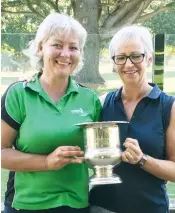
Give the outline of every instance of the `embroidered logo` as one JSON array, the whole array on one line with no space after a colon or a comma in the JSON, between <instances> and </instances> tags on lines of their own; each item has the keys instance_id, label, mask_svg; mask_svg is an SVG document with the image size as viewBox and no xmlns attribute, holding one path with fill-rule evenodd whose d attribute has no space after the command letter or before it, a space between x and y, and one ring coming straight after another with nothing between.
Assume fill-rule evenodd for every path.
<instances>
[{"instance_id":1,"label":"embroidered logo","mask_svg":"<svg viewBox=\"0 0 175 213\"><path fill-rule=\"evenodd\" d=\"M76 115L83 116L87 116L89 114L86 112L84 112L82 108L77 109L71 110L71 113Z\"/></svg>"}]
</instances>

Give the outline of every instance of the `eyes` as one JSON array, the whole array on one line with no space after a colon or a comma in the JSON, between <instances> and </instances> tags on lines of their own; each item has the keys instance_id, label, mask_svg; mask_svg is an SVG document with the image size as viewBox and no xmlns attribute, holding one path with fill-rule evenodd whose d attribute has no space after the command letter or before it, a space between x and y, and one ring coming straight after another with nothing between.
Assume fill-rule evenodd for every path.
<instances>
[{"instance_id":1,"label":"eyes","mask_svg":"<svg viewBox=\"0 0 175 213\"><path fill-rule=\"evenodd\" d=\"M113 60L115 64L120 65L121 65L125 64L128 59L134 64L138 64L142 62L145 56L145 53L135 53L133 54L129 55L131 56L121 55L117 55L112 57Z\"/></svg>"},{"instance_id":2,"label":"eyes","mask_svg":"<svg viewBox=\"0 0 175 213\"><path fill-rule=\"evenodd\" d=\"M57 48L55 49L60 49L60 51L63 47L63 45L62 44L54 43L56 44L52 44L51 46ZM76 51L80 49L76 46L72 45L70 47L69 45L69 49L72 51Z\"/></svg>"},{"instance_id":3,"label":"eyes","mask_svg":"<svg viewBox=\"0 0 175 213\"><path fill-rule=\"evenodd\" d=\"M131 58L135 60L142 58L142 54L132 54L134 55L130 55L130 59ZM115 56L117 60L125 60L126 58L126 56L124 55L117 55L119 56Z\"/></svg>"}]
</instances>

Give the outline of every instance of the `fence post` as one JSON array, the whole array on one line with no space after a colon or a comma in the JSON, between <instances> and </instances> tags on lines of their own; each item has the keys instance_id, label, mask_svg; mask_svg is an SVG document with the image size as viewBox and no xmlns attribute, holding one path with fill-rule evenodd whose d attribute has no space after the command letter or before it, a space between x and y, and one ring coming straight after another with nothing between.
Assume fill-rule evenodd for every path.
<instances>
[{"instance_id":1,"label":"fence post","mask_svg":"<svg viewBox=\"0 0 175 213\"><path fill-rule=\"evenodd\" d=\"M154 43L155 51L154 62L152 76L152 82L156 83L162 91L164 88L164 60L165 38L165 34L156 34L154 38Z\"/></svg>"}]
</instances>

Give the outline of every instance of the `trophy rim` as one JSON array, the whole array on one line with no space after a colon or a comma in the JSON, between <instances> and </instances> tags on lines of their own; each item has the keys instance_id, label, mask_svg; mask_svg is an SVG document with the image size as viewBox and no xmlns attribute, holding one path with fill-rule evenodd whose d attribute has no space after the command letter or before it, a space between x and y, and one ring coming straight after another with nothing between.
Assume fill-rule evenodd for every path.
<instances>
[{"instance_id":1,"label":"trophy rim","mask_svg":"<svg viewBox=\"0 0 175 213\"><path fill-rule=\"evenodd\" d=\"M95 128L102 127L111 127L118 126L118 124L125 124L130 122L127 121L105 121L101 122L87 122L74 124L77 126L90 128L91 127L95 127L93 128L97 127Z\"/></svg>"}]
</instances>

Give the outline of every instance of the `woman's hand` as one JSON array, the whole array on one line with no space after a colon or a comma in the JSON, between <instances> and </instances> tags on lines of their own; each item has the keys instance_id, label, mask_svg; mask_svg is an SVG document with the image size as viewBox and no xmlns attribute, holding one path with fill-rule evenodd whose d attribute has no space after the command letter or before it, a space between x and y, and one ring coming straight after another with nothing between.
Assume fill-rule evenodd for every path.
<instances>
[{"instance_id":1,"label":"woman's hand","mask_svg":"<svg viewBox=\"0 0 175 213\"><path fill-rule=\"evenodd\" d=\"M74 158L74 156L82 156L84 153L79 147L75 146L61 146L56 149L50 154L46 157L46 165L48 170L55 170L60 169L64 167L68 164L73 163L82 163L83 161L83 159L79 158L81 159Z\"/></svg>"},{"instance_id":2,"label":"woman's hand","mask_svg":"<svg viewBox=\"0 0 175 213\"><path fill-rule=\"evenodd\" d=\"M122 161L132 164L137 164L141 159L143 155L143 154L142 150L141 150L137 140L136 139L128 138L125 140L124 147L125 145L126 149L122 154Z\"/></svg>"}]
</instances>

